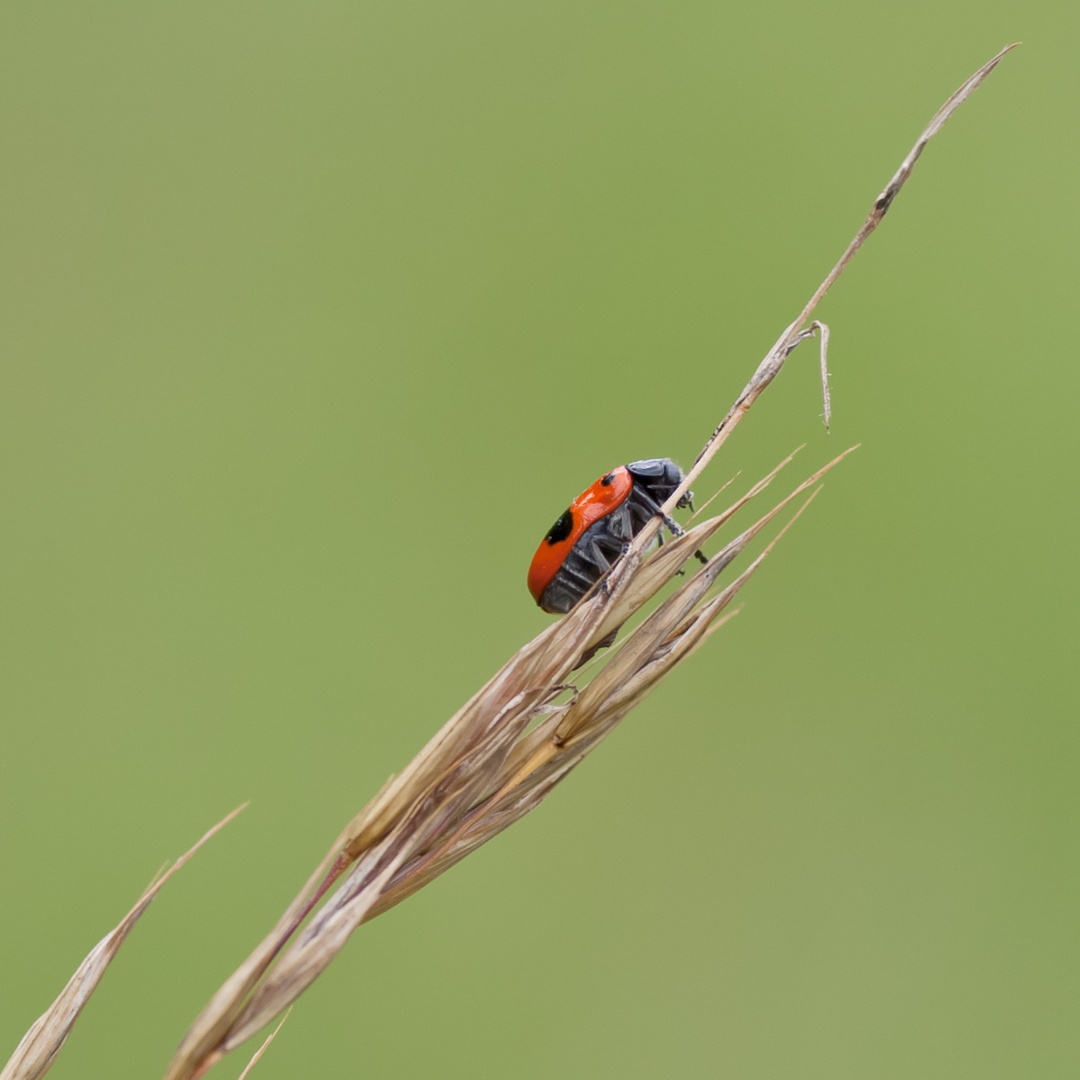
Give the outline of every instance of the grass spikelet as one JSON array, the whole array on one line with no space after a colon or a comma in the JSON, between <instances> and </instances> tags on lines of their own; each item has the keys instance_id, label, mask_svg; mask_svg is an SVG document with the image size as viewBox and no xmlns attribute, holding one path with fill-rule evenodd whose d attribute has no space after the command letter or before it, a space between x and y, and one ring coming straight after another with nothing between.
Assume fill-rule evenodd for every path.
<instances>
[{"instance_id":1,"label":"grass spikelet","mask_svg":"<svg viewBox=\"0 0 1080 1080\"><path fill-rule=\"evenodd\" d=\"M322 972L361 924L396 905L536 807L615 727L672 670L734 613L726 611L742 587L766 560L782 534L817 494L819 480L852 450L847 450L810 476L713 555L693 574L677 579L690 558L772 483L795 455L791 455L725 510L648 555L660 518L647 524L605 578L568 614L518 651L436 734L418 755L351 821L275 927L213 997L183 1039L165 1080L195 1079L287 1009ZM664 511L669 514L801 342L819 337L826 425L830 409L825 352L829 327L809 319L822 298L887 212L929 140L990 73L1012 45L979 69L940 108L877 200L856 235L794 322L785 329L714 432ZM719 578L778 516L801 500L788 523L740 574L721 588ZM592 655L616 631L624 635L620 647ZM670 594L646 609L674 581Z\"/></svg>"},{"instance_id":2,"label":"grass spikelet","mask_svg":"<svg viewBox=\"0 0 1080 1080\"><path fill-rule=\"evenodd\" d=\"M194 846L176 860L171 867L157 875L118 925L91 950L49 1008L29 1029L0 1074L0 1080L36 1080L50 1069L67 1039L78 1017L131 930L164 885L204 844L245 808L246 803L228 815L204 834Z\"/></svg>"},{"instance_id":3,"label":"grass spikelet","mask_svg":"<svg viewBox=\"0 0 1080 1080\"><path fill-rule=\"evenodd\" d=\"M284 1014L281 1019L270 1034L264 1040L249 1061L238 1078L238 1080L245 1080L276 1037L287 1020L291 1011L291 1007Z\"/></svg>"}]
</instances>

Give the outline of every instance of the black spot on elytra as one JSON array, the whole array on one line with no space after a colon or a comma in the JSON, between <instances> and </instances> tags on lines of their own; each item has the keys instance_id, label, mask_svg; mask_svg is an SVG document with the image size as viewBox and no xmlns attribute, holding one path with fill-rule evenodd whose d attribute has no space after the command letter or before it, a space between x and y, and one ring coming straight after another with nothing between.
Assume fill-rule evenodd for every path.
<instances>
[{"instance_id":1,"label":"black spot on elytra","mask_svg":"<svg viewBox=\"0 0 1080 1080\"><path fill-rule=\"evenodd\" d=\"M547 534L546 539L549 545L554 545L567 538L571 533L573 529L573 518L571 510L568 508L558 519Z\"/></svg>"}]
</instances>

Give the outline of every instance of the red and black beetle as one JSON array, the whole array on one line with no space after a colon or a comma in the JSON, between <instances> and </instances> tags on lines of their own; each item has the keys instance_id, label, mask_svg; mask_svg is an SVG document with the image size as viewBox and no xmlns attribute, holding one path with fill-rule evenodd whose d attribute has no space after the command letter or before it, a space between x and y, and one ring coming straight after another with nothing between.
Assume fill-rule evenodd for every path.
<instances>
[{"instance_id":1,"label":"red and black beetle","mask_svg":"<svg viewBox=\"0 0 1080 1080\"><path fill-rule=\"evenodd\" d=\"M569 612L603 575L650 519L661 513L661 506L674 492L684 478L683 470L669 458L639 460L617 468L603 476L574 500L552 527L533 556L528 575L528 587L538 605L546 612ZM691 493L687 492L677 503L678 508L692 506ZM667 517L664 524L677 533L682 531Z\"/></svg>"}]
</instances>

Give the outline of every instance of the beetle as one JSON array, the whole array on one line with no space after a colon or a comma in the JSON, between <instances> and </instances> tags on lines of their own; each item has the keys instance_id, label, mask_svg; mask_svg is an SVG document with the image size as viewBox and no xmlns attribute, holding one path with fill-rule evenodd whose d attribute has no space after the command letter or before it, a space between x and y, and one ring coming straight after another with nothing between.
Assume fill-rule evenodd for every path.
<instances>
[{"instance_id":1,"label":"beetle","mask_svg":"<svg viewBox=\"0 0 1080 1080\"><path fill-rule=\"evenodd\" d=\"M683 530L660 509L685 478L681 468L669 458L637 460L606 473L576 498L550 529L533 556L528 573L528 587L537 604L546 612L569 612L603 575L623 552L628 544L654 516L661 515L667 528L678 536ZM676 505L680 508L692 506L692 492L686 492Z\"/></svg>"}]
</instances>

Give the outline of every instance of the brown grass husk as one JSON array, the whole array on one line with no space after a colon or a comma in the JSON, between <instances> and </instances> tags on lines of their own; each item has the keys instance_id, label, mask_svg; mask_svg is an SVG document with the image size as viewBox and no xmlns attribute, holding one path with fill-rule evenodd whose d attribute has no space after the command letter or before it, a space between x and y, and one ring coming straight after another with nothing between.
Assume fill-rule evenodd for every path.
<instances>
[{"instance_id":1,"label":"brown grass husk","mask_svg":"<svg viewBox=\"0 0 1080 1080\"><path fill-rule=\"evenodd\" d=\"M31 1026L0 1073L0 1080L36 1080L50 1069L67 1039L77 1019L128 935L166 882L212 837L233 819L248 804L244 804L206 832L197 843L173 863L168 869L156 876L118 925L91 950L45 1013Z\"/></svg>"},{"instance_id":2,"label":"brown grass husk","mask_svg":"<svg viewBox=\"0 0 1080 1080\"><path fill-rule=\"evenodd\" d=\"M443 727L408 765L351 822L273 930L211 1000L184 1037L165 1080L197 1078L289 1007L331 962L357 927L406 898L536 807L586 757L669 671L699 647L743 585L768 556L775 540L731 582L716 592L717 578L784 508L803 495L850 450L816 472L715 555L645 616L601 662L592 677L563 700L576 666L612 631L624 627L738 511L767 488L790 457L725 512L698 525L648 558L645 554L661 523L656 518L642 531L603 581L573 610L516 653ZM929 140L990 73L1012 45L993 58L962 85L937 112L882 193L836 265L758 367L663 510L669 514L800 343L813 335L821 338L826 424L829 411L825 352L828 328L809 319L819 302L887 212ZM301 925L334 883L338 887L301 929Z\"/></svg>"},{"instance_id":3,"label":"brown grass husk","mask_svg":"<svg viewBox=\"0 0 1080 1080\"><path fill-rule=\"evenodd\" d=\"M736 577L720 588L718 579L777 516L795 505L792 522L817 494L816 483L851 450L846 451L807 478L647 611L648 606L733 517L770 487L791 456L722 513L704 521L649 555L660 521L654 518L602 582L572 611L523 647L467 702L345 828L272 930L213 996L183 1038L165 1080L194 1080L290 1007L339 952L356 927L400 902L536 807L659 682L731 616L731 601L772 552L779 535ZM817 335L820 341L826 425L830 414L825 352L829 327L809 320L817 305L885 215L929 141L1013 46L1008 46L973 75L938 110L882 193L836 265L764 358L664 508L669 514L802 341ZM163 884L164 877L152 885L116 929L91 952L57 1000L22 1040L0 1080L32 1080L48 1070L85 1002L130 929ZM614 630L623 633L622 644L599 655L584 668L579 666Z\"/></svg>"}]
</instances>

